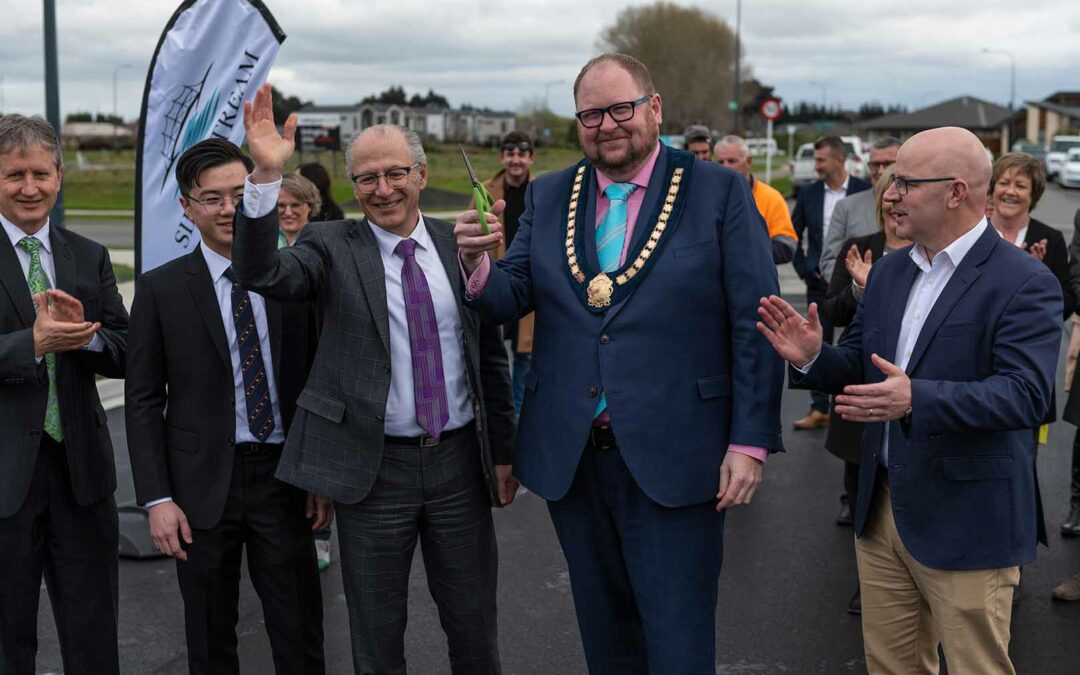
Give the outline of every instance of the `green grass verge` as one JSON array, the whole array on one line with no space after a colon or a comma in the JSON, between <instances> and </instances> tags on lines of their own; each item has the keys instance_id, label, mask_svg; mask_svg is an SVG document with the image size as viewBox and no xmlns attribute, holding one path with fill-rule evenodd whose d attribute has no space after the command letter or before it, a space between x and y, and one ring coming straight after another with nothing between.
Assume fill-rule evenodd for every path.
<instances>
[{"instance_id":1,"label":"green grass verge","mask_svg":"<svg viewBox=\"0 0 1080 675\"><path fill-rule=\"evenodd\" d=\"M117 284L119 284L131 281L135 278L135 271L133 267L124 264L112 262L112 266Z\"/></svg>"},{"instance_id":2,"label":"green grass verge","mask_svg":"<svg viewBox=\"0 0 1080 675\"><path fill-rule=\"evenodd\" d=\"M82 154L84 169L68 154L64 180L65 206L72 209L134 209L135 184L134 155L133 151L87 151ZM468 197L471 190L457 144L434 144L426 148L428 157L428 186ZM341 204L354 200L351 184L346 176L341 153L305 153L302 161L317 161L326 166L332 177L334 198ZM548 148L537 150L533 174L539 175L573 165L581 158L581 152L575 148ZM501 168L497 149L470 147L466 150L481 180L491 177ZM775 175L771 184L784 194L790 193L790 181L785 175ZM786 174L786 163L778 160L774 164L774 171L779 174ZM764 175L763 162L754 166L755 175ZM301 158L296 156L288 169L295 169ZM107 221L116 218L108 216L100 216Z\"/></svg>"}]
</instances>

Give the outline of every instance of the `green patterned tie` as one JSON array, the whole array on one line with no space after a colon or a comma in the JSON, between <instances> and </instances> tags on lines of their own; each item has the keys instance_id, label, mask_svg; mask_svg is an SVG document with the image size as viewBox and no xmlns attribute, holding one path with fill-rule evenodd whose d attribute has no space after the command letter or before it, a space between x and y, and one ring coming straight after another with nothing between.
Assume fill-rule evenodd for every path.
<instances>
[{"instance_id":1,"label":"green patterned tie","mask_svg":"<svg viewBox=\"0 0 1080 675\"><path fill-rule=\"evenodd\" d=\"M44 358L46 364L49 383L48 398L44 427L49 436L59 442L63 441L63 436L57 392L56 371L56 355L52 353L47 353ZM21 248L30 254L30 262L27 279L30 290L33 296L43 292L50 288L50 283L42 267L40 254L41 242L35 237L25 237L17 243ZM39 308L35 302L35 312Z\"/></svg>"}]
</instances>

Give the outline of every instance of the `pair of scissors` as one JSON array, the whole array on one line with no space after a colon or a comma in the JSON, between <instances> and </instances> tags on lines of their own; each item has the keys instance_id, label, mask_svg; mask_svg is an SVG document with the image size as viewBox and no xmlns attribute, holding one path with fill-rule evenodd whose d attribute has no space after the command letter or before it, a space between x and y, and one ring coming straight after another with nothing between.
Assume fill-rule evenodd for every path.
<instances>
[{"instance_id":1,"label":"pair of scissors","mask_svg":"<svg viewBox=\"0 0 1080 675\"><path fill-rule=\"evenodd\" d=\"M489 235L490 231L487 222L487 215L492 213L493 200L491 194L487 189L478 179L473 167L462 146L458 144L472 185L473 197L482 229L485 235Z\"/></svg>"}]
</instances>

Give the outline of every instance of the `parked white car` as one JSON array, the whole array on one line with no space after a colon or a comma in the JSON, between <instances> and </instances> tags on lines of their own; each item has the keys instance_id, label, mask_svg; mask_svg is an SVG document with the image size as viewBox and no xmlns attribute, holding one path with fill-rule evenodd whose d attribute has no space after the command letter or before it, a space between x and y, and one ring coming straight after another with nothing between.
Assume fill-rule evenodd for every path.
<instances>
[{"instance_id":1,"label":"parked white car","mask_svg":"<svg viewBox=\"0 0 1080 675\"><path fill-rule=\"evenodd\" d=\"M1062 187L1069 188L1080 188L1080 147L1075 147L1068 151L1065 162L1059 171L1057 177L1057 181Z\"/></svg>"},{"instance_id":2,"label":"parked white car","mask_svg":"<svg viewBox=\"0 0 1080 675\"><path fill-rule=\"evenodd\" d=\"M799 146L790 164L790 169L793 197L797 195L800 188L818 180L813 161L814 143L806 143ZM864 158L862 141L856 136L844 136L840 138L845 144L847 151L847 158L845 165L849 174L868 181L869 173L868 168Z\"/></svg>"},{"instance_id":3,"label":"parked white car","mask_svg":"<svg viewBox=\"0 0 1080 675\"><path fill-rule=\"evenodd\" d=\"M1080 147L1080 136L1056 136L1053 139L1045 160L1047 176L1051 178L1057 175L1064 165L1066 161L1069 149Z\"/></svg>"}]
</instances>

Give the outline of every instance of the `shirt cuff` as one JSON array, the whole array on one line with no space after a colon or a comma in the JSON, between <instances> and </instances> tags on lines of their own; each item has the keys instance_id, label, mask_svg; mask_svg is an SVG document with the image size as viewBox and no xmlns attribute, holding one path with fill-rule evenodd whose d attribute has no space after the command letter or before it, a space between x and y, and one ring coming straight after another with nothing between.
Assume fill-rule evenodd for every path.
<instances>
[{"instance_id":1,"label":"shirt cuff","mask_svg":"<svg viewBox=\"0 0 1080 675\"><path fill-rule=\"evenodd\" d=\"M144 508L148 509L154 506L164 503L171 502L173 501L171 497L167 497L147 502L144 506Z\"/></svg>"},{"instance_id":2,"label":"shirt cuff","mask_svg":"<svg viewBox=\"0 0 1080 675\"><path fill-rule=\"evenodd\" d=\"M260 218L267 215L276 207L281 185L281 179L267 184L256 184L252 182L250 174L245 179L243 202L244 214L249 218Z\"/></svg>"},{"instance_id":3,"label":"shirt cuff","mask_svg":"<svg viewBox=\"0 0 1080 675\"><path fill-rule=\"evenodd\" d=\"M728 452L734 452L751 457L762 463L766 462L769 452L764 448L733 444L728 447Z\"/></svg>"},{"instance_id":4,"label":"shirt cuff","mask_svg":"<svg viewBox=\"0 0 1080 675\"><path fill-rule=\"evenodd\" d=\"M490 257L485 253L484 257L471 276L467 275L459 253L459 265L461 269L462 276L466 285L466 294L469 299L476 299L482 294L486 287L490 271L491 262Z\"/></svg>"},{"instance_id":5,"label":"shirt cuff","mask_svg":"<svg viewBox=\"0 0 1080 675\"><path fill-rule=\"evenodd\" d=\"M819 353L812 358L808 363L801 367L791 364L794 369L802 374L808 373L812 368L814 364L820 356L820 350Z\"/></svg>"},{"instance_id":6,"label":"shirt cuff","mask_svg":"<svg viewBox=\"0 0 1080 675\"><path fill-rule=\"evenodd\" d=\"M95 333L91 341L86 345L81 348L81 350L96 352L102 352L105 346L104 341L100 334Z\"/></svg>"}]
</instances>

